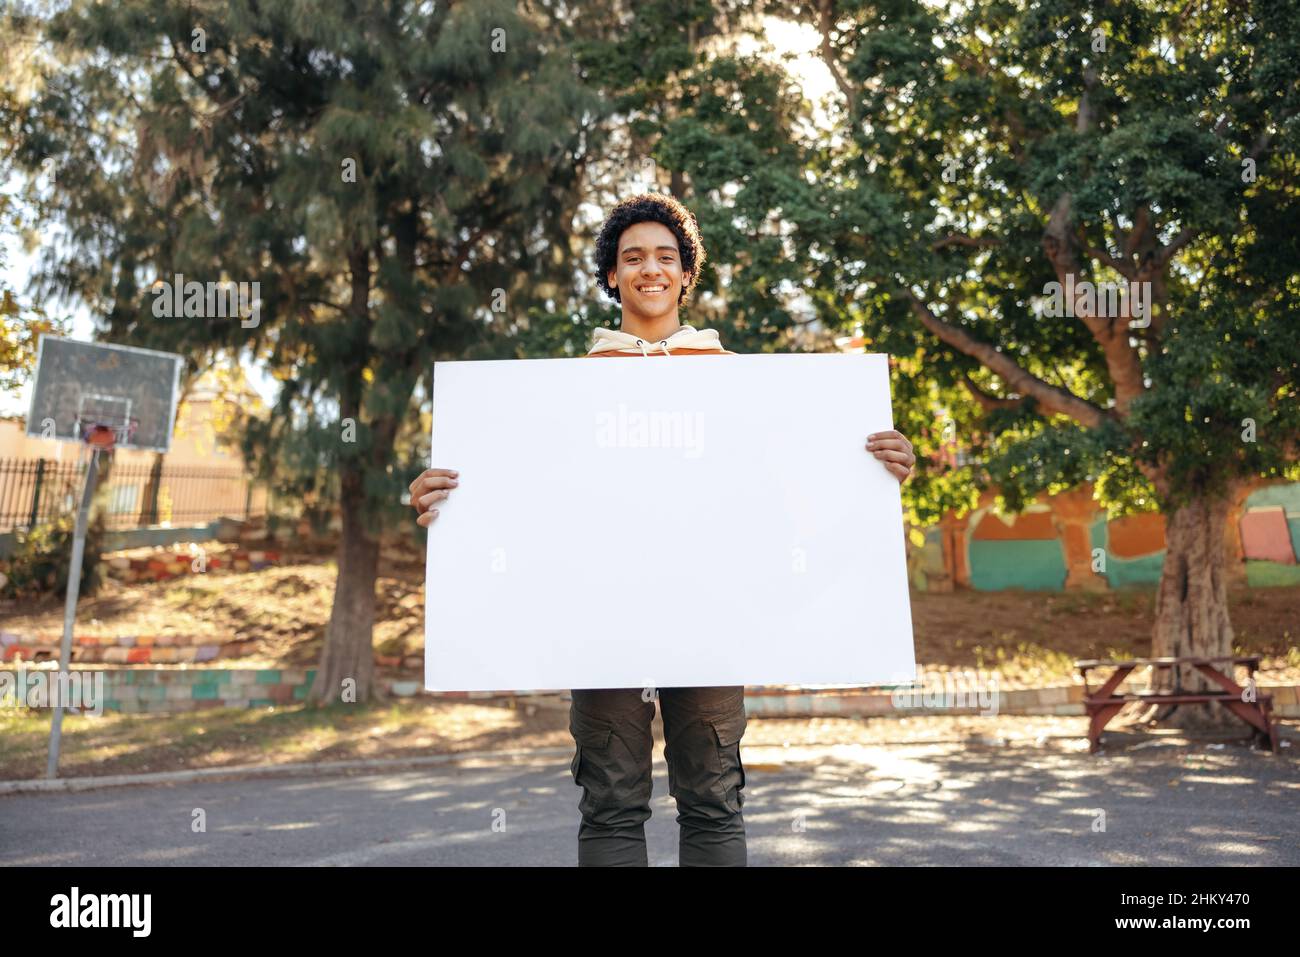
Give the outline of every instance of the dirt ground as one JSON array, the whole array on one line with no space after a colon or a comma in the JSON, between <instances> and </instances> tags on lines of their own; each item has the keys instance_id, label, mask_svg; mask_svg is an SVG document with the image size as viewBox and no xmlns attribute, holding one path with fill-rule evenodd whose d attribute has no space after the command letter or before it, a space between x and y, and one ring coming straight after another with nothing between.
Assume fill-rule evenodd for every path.
<instances>
[{"instance_id":1,"label":"dirt ground","mask_svg":"<svg viewBox=\"0 0 1300 957\"><path fill-rule=\"evenodd\" d=\"M1003 689L1044 686L1074 680L1075 659L1143 656L1149 654L1154 592L1148 589L1100 593L984 592L962 591L946 594L912 593L912 603L917 659L927 670L974 669L998 672ZM202 634L254 641L253 655L216 662L219 667L313 667L318 659L332 599L335 564L327 555L286 554L281 565L256 572L213 571L160 583L125 584L109 579L99 594L79 604L77 635ZM1264 655L1261 683L1300 683L1300 587L1247 589L1244 585L1230 592L1231 612L1238 652ZM403 656L423 651L423 557L412 552L384 558L377 587L376 651L383 656ZM1 609L4 631L58 635L62 629L62 602L47 601Z\"/></svg>"}]
</instances>

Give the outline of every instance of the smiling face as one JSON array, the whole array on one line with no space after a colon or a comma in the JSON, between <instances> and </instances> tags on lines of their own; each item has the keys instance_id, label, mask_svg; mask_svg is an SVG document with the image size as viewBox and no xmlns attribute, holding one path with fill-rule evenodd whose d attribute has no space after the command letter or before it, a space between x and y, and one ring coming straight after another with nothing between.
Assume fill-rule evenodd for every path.
<instances>
[{"instance_id":1,"label":"smiling face","mask_svg":"<svg viewBox=\"0 0 1300 957\"><path fill-rule=\"evenodd\" d=\"M680 253L675 235L669 228L659 222L640 222L626 229L620 236L615 267L607 277L610 285L618 289L625 317L651 321L676 315L684 283L689 281L689 272L683 272Z\"/></svg>"}]
</instances>

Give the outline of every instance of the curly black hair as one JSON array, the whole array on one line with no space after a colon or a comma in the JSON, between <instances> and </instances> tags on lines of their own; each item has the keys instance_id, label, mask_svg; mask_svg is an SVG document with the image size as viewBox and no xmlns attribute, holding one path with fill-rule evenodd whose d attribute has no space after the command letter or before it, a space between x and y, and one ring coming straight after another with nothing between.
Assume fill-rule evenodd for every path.
<instances>
[{"instance_id":1,"label":"curly black hair","mask_svg":"<svg viewBox=\"0 0 1300 957\"><path fill-rule=\"evenodd\" d=\"M601 228L596 243L596 277L598 286L616 302L622 303L617 286L610 287L607 276L616 266L619 239L626 229L641 222L658 222L670 229L677 239L684 274L689 272L689 279L684 275L679 304L685 303L697 283L700 269L706 258L705 249L695 217L688 209L673 197L657 193L642 193L623 200L612 211Z\"/></svg>"}]
</instances>

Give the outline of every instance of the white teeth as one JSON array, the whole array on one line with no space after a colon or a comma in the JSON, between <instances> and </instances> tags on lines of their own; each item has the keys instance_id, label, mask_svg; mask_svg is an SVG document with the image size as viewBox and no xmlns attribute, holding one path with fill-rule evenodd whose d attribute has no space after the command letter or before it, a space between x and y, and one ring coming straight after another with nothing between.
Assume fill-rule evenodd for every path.
<instances>
[{"instance_id":1,"label":"white teeth","mask_svg":"<svg viewBox=\"0 0 1300 957\"><path fill-rule=\"evenodd\" d=\"M640 291L645 292L655 292L664 291L666 287L662 286L644 286L640 287Z\"/></svg>"}]
</instances>

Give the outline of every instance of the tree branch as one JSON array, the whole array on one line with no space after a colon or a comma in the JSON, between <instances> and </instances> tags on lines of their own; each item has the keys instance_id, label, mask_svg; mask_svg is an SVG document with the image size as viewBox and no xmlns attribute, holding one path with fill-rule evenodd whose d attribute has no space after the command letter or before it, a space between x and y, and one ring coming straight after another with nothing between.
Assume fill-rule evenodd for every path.
<instances>
[{"instance_id":1,"label":"tree branch","mask_svg":"<svg viewBox=\"0 0 1300 957\"><path fill-rule=\"evenodd\" d=\"M1011 398L995 396L981 389L971 378L968 373L963 373L962 382L971 395L986 413L999 409L1018 408L1025 404L1025 397L1015 397Z\"/></svg>"},{"instance_id":2,"label":"tree branch","mask_svg":"<svg viewBox=\"0 0 1300 957\"><path fill-rule=\"evenodd\" d=\"M1125 257L1132 257L1141 244L1150 226L1150 206L1144 203L1140 206L1134 219L1134 226L1124 239L1123 249Z\"/></svg>"},{"instance_id":3,"label":"tree branch","mask_svg":"<svg viewBox=\"0 0 1300 957\"><path fill-rule=\"evenodd\" d=\"M1098 80L1098 73L1095 67L1089 66L1084 69L1084 90L1080 97L1076 121L1076 133L1081 134L1089 132L1093 122L1091 99L1090 95Z\"/></svg>"},{"instance_id":4,"label":"tree branch","mask_svg":"<svg viewBox=\"0 0 1300 957\"><path fill-rule=\"evenodd\" d=\"M973 237L962 234L950 234L931 244L930 249L934 251L950 245L956 245L979 248L992 248L1001 245L1001 241L995 238L979 237Z\"/></svg>"},{"instance_id":5,"label":"tree branch","mask_svg":"<svg viewBox=\"0 0 1300 957\"><path fill-rule=\"evenodd\" d=\"M1097 315L1079 308L1085 287L1075 282L1075 302L1066 304L1074 315L1081 319L1102 349L1108 371L1115 388L1116 412L1123 417L1131 402L1146 390L1138 354L1129 344L1128 318ZM1069 284L1067 277L1080 275L1075 239L1071 232L1072 195L1067 192L1061 194L1051 210L1042 240L1043 249L1063 289ZM1116 319L1124 319L1118 329Z\"/></svg>"},{"instance_id":6,"label":"tree branch","mask_svg":"<svg viewBox=\"0 0 1300 957\"><path fill-rule=\"evenodd\" d=\"M1097 259L1127 278L1133 279L1134 269L1131 263L1114 257L1108 251L1084 244L1081 240L1084 253L1091 258Z\"/></svg>"},{"instance_id":7,"label":"tree branch","mask_svg":"<svg viewBox=\"0 0 1300 957\"><path fill-rule=\"evenodd\" d=\"M819 48L821 56L838 87L848 102L849 111L851 115L855 113L856 99L853 91L840 71L834 54L835 52L830 39L830 32L832 24L831 5L830 0L819 0L819 30L821 37Z\"/></svg>"},{"instance_id":8,"label":"tree branch","mask_svg":"<svg viewBox=\"0 0 1300 957\"><path fill-rule=\"evenodd\" d=\"M968 332L939 319L910 289L903 291L914 313L922 324L942 341L966 355L976 359L987 368L1001 377L1011 389L1034 400L1046 411L1067 415L1083 425L1090 427L1098 427L1108 415L1106 411L1029 373L1010 358L990 345L975 339Z\"/></svg>"}]
</instances>

